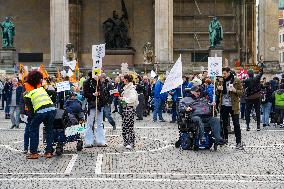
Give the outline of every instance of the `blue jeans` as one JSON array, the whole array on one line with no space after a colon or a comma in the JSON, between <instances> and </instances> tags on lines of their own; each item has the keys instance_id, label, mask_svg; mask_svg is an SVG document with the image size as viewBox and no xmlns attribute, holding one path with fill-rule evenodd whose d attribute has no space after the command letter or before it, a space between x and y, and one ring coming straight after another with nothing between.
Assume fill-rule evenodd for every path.
<instances>
[{"instance_id":1,"label":"blue jeans","mask_svg":"<svg viewBox=\"0 0 284 189\"><path fill-rule=\"evenodd\" d=\"M159 120L164 120L162 116L162 112L163 104L164 102L160 99L154 99L154 108L153 117L153 121L157 121L157 116L159 116Z\"/></svg>"},{"instance_id":2,"label":"blue jeans","mask_svg":"<svg viewBox=\"0 0 284 189\"><path fill-rule=\"evenodd\" d=\"M85 145L94 145L94 143L97 145L105 145L106 143L105 136L105 132L103 122L103 114L104 108L100 109L102 110L97 112L95 108L91 108L93 109L90 109L89 114L87 120L86 128L85 133L85 138L84 136L85 141ZM96 122L97 127L96 128L94 132L93 127Z\"/></svg>"},{"instance_id":3,"label":"blue jeans","mask_svg":"<svg viewBox=\"0 0 284 189\"><path fill-rule=\"evenodd\" d=\"M116 129L116 124L111 115L111 105L105 105L104 108L103 112L105 117L107 118L109 122L113 127L113 129Z\"/></svg>"},{"instance_id":4,"label":"blue jeans","mask_svg":"<svg viewBox=\"0 0 284 189\"><path fill-rule=\"evenodd\" d=\"M266 102L268 103L262 104L263 117L262 122L262 123L268 125L269 123L269 119L271 111L272 103L270 102Z\"/></svg>"},{"instance_id":5,"label":"blue jeans","mask_svg":"<svg viewBox=\"0 0 284 189\"><path fill-rule=\"evenodd\" d=\"M43 113L35 114L31 122L30 129L30 152L32 153L36 153L38 152L39 138L39 128L41 123L44 123L46 132L46 144L45 153L52 153L53 151L53 145L52 147L53 139L53 124L56 112L55 110L54 110Z\"/></svg>"},{"instance_id":6,"label":"blue jeans","mask_svg":"<svg viewBox=\"0 0 284 189\"><path fill-rule=\"evenodd\" d=\"M173 101L172 108L172 121L176 121L177 119L177 110L178 102L177 101Z\"/></svg>"},{"instance_id":7,"label":"blue jeans","mask_svg":"<svg viewBox=\"0 0 284 189\"><path fill-rule=\"evenodd\" d=\"M30 130L31 120L32 119L28 118L28 123L26 123L26 125L24 133L24 150L28 150L30 142Z\"/></svg>"},{"instance_id":8,"label":"blue jeans","mask_svg":"<svg viewBox=\"0 0 284 189\"><path fill-rule=\"evenodd\" d=\"M195 116L190 119L195 123L198 124L199 128L199 136L200 138L204 138L204 125L207 126L211 127L212 132L213 132L214 137L216 141L216 142L220 141L221 137L221 131L220 120L218 118L212 117L206 118L202 118L198 116Z\"/></svg>"},{"instance_id":9,"label":"blue jeans","mask_svg":"<svg viewBox=\"0 0 284 189\"><path fill-rule=\"evenodd\" d=\"M240 107L241 115L241 119L245 118L246 104L245 103L241 103Z\"/></svg>"}]
</instances>

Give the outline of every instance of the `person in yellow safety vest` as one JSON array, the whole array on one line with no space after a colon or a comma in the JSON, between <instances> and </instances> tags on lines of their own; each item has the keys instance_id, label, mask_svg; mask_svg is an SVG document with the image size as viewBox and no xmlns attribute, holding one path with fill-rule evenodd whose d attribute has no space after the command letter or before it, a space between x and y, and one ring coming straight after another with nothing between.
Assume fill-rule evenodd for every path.
<instances>
[{"instance_id":1,"label":"person in yellow safety vest","mask_svg":"<svg viewBox=\"0 0 284 189\"><path fill-rule=\"evenodd\" d=\"M46 132L46 145L44 157L48 158L52 158L54 149L52 145L53 141L53 124L56 111L54 104L46 91L43 87L39 87L42 83L43 78L42 74L38 71L33 71L28 74L27 83L35 88L24 95L24 100L25 104L31 112L31 116L30 135L30 152L27 156L27 159L37 159L41 156L38 154L39 136L39 128L41 123L44 123Z\"/></svg>"}]
</instances>

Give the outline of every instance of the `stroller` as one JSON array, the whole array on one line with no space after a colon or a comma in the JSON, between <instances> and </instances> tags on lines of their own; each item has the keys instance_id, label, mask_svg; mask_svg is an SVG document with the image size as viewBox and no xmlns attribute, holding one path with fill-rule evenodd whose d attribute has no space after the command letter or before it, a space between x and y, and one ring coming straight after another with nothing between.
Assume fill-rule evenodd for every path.
<instances>
[{"instance_id":1,"label":"stroller","mask_svg":"<svg viewBox=\"0 0 284 189\"><path fill-rule=\"evenodd\" d=\"M80 133L76 133L73 135L68 135L67 137L66 129L71 128L76 122L74 122L73 118L69 116L66 110L58 109L57 108L55 118L53 126L53 144L55 147L55 153L58 157L59 156L63 154L63 148L66 143L73 142L77 142L76 149L77 147L77 151L81 151L83 148L83 141ZM43 138L44 142L46 141L46 137L45 128L43 128ZM85 126L81 124L82 128Z\"/></svg>"},{"instance_id":2,"label":"stroller","mask_svg":"<svg viewBox=\"0 0 284 189\"><path fill-rule=\"evenodd\" d=\"M190 117L190 113L179 113L178 120L178 127L180 134L179 139L175 144L175 148L180 148L184 150L192 150L196 151L200 149L209 149L213 146L215 152L217 149L217 144L214 139L213 134L210 127L205 127L204 129L205 143L201 144L199 138L199 129L197 125L192 121Z\"/></svg>"}]
</instances>

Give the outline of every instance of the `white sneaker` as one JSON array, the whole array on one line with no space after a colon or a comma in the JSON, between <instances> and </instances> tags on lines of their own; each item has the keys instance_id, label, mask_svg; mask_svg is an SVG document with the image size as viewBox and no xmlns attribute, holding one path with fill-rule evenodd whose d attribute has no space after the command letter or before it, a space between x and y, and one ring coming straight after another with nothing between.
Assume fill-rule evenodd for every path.
<instances>
[{"instance_id":1,"label":"white sneaker","mask_svg":"<svg viewBox=\"0 0 284 189\"><path fill-rule=\"evenodd\" d=\"M131 150L132 148L132 146L130 145L128 145L124 148Z\"/></svg>"}]
</instances>

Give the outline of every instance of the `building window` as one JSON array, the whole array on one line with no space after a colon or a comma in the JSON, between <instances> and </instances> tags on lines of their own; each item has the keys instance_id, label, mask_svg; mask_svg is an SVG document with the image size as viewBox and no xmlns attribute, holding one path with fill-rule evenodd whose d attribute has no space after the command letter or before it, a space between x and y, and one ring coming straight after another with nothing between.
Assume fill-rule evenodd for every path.
<instances>
[{"instance_id":1,"label":"building window","mask_svg":"<svg viewBox=\"0 0 284 189\"><path fill-rule=\"evenodd\" d=\"M282 52L282 62L284 62L284 52Z\"/></svg>"},{"instance_id":2,"label":"building window","mask_svg":"<svg viewBox=\"0 0 284 189\"><path fill-rule=\"evenodd\" d=\"M208 61L209 53L191 53L191 61L194 62L207 62Z\"/></svg>"},{"instance_id":3,"label":"building window","mask_svg":"<svg viewBox=\"0 0 284 189\"><path fill-rule=\"evenodd\" d=\"M281 44L282 41L281 38L282 40L282 35L281 34L279 39Z\"/></svg>"},{"instance_id":4,"label":"building window","mask_svg":"<svg viewBox=\"0 0 284 189\"><path fill-rule=\"evenodd\" d=\"M282 42L284 42L284 34L282 34Z\"/></svg>"},{"instance_id":5,"label":"building window","mask_svg":"<svg viewBox=\"0 0 284 189\"><path fill-rule=\"evenodd\" d=\"M18 56L18 61L21 62L43 62L43 53L19 53Z\"/></svg>"}]
</instances>

